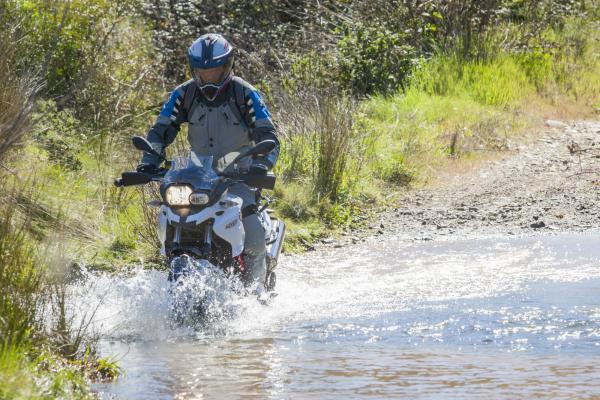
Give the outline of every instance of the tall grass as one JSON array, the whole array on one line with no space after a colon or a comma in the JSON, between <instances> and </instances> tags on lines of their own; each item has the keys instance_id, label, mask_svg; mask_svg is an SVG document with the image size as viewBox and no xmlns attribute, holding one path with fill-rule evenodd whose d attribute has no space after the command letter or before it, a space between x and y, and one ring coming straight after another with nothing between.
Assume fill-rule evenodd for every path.
<instances>
[{"instance_id":1,"label":"tall grass","mask_svg":"<svg viewBox=\"0 0 600 400\"><path fill-rule=\"evenodd\" d=\"M36 250L27 233L27 221L22 221L14 211L10 204L2 204L2 210L0 214L0 285L1 289L0 294L0 344L8 348L23 345L32 332L39 331L42 322L38 313L44 302L43 269L37 256ZM9 199L14 196L7 196ZM12 192L9 188L8 193Z\"/></svg>"},{"instance_id":2,"label":"tall grass","mask_svg":"<svg viewBox=\"0 0 600 400\"><path fill-rule=\"evenodd\" d=\"M324 216L323 210L329 210L332 205L346 202L355 188L357 167L364 155L361 151L367 137L366 132L359 129L359 116L356 102L345 94L321 88L298 90L293 97L286 98L286 108L279 112L276 118L279 124L282 144L281 154L276 170L284 180L278 193L283 201L283 210L289 216L300 219L319 215Z\"/></svg>"},{"instance_id":3,"label":"tall grass","mask_svg":"<svg viewBox=\"0 0 600 400\"><path fill-rule=\"evenodd\" d=\"M321 89L317 89L308 93L304 93L297 97L300 101L288 109L284 118L295 122L286 133L284 144L285 148L282 160L282 172L287 179L309 175L310 179L311 190L316 197L321 197L336 201L348 182L348 169L356 137L353 124L355 104L349 97Z\"/></svg>"},{"instance_id":4,"label":"tall grass","mask_svg":"<svg viewBox=\"0 0 600 400\"><path fill-rule=\"evenodd\" d=\"M62 252L50 252L48 245L41 245L36 236L40 230L46 231L49 227L37 226L38 222L29 212L31 207L19 207L17 202L28 204L40 204L40 194L45 192L30 179L21 181L0 173L0 180L4 182L6 191L0 202L0 294L0 399L41 398L86 398L90 396L86 379L86 374L105 376L98 369L105 366L94 352L96 339L88 329L94 311L75 310L67 306L66 290L69 260L56 256ZM43 234L47 240L51 235Z\"/></svg>"},{"instance_id":5,"label":"tall grass","mask_svg":"<svg viewBox=\"0 0 600 400\"><path fill-rule=\"evenodd\" d=\"M34 79L33 75L20 75L17 70L19 56L16 44L17 36L15 32L16 26L5 26L0 19L0 27L2 31L0 37L0 73L0 163L4 159L11 148L21 143L28 121L28 117L33 108L32 97L39 88L40 82Z\"/></svg>"}]
</instances>

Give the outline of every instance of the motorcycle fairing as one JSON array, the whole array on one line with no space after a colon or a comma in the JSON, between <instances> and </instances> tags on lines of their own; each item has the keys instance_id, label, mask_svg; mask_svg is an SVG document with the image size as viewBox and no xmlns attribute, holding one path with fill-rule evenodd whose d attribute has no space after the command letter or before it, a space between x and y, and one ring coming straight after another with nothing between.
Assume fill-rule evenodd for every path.
<instances>
[{"instance_id":1,"label":"motorcycle fairing","mask_svg":"<svg viewBox=\"0 0 600 400\"><path fill-rule=\"evenodd\" d=\"M228 193L210 207L205 208L198 212L187 216L184 223L198 225L209 219L214 219L213 229L214 233L230 244L232 249L232 256L238 256L243 252L244 246L245 234L241 220L241 211L243 200L239 197ZM181 222L181 217L173 212L169 206L162 205L159 212L159 221L158 237L162 244L161 249L161 255L166 256L165 244L166 238L166 230L168 225L175 225Z\"/></svg>"}]
</instances>

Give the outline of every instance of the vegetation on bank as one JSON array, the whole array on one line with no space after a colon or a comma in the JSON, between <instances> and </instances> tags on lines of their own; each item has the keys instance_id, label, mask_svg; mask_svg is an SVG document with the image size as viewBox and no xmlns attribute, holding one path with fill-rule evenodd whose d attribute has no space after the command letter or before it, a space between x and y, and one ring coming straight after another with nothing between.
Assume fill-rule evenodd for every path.
<instances>
[{"instance_id":1,"label":"vegetation on bank","mask_svg":"<svg viewBox=\"0 0 600 400\"><path fill-rule=\"evenodd\" d=\"M113 270L143 259L158 262L153 209L144 204L157 193L149 189L116 189L111 182L123 171L135 168L140 156L130 145L130 136L147 132L168 92L186 77L185 49L194 38L208 30L223 32L237 47L236 71L264 91L282 140L282 153L275 171L281 179L273 195L276 212L290 225L286 251L298 251L320 238L366 222L375 209L393 204L395 196L407 187L422 184L451 163L486 152L507 150L511 137L536 127L546 118L582 118L592 116L600 107L600 62L599 5L596 0L337 1L282 3L276 0L264 2L225 1L220 8L196 1L92 0L0 0L0 160L0 179L5 195L0 197L0 284L4 289L0 294L0 398L87 398L89 378L104 379L119 373L114 363L96 358L94 337L65 305L65 291L71 278L68 267L78 263ZM185 150L185 130L169 152Z\"/></svg>"}]
</instances>

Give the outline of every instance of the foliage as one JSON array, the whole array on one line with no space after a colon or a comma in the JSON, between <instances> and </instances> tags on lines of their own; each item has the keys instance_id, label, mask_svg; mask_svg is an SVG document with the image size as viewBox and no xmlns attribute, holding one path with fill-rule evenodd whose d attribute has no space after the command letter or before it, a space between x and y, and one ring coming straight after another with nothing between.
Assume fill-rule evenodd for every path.
<instances>
[{"instance_id":1,"label":"foliage","mask_svg":"<svg viewBox=\"0 0 600 400\"><path fill-rule=\"evenodd\" d=\"M4 288L0 292L0 399L20 399L89 398L89 393L84 374L81 369L68 364L65 359L57 355L61 349L51 344L55 335L45 330L48 316L44 311L53 306L53 299L49 296L48 275L48 262L41 255L41 249L29 233L32 220L28 218L27 209L20 213L19 204L37 203L36 188L29 182L21 183L12 181L5 194L0 214L0 285ZM65 332L70 332L73 327L64 325ZM88 334L83 331L79 331L82 337ZM5 183L10 184L4 175Z\"/></svg>"},{"instance_id":2,"label":"foliage","mask_svg":"<svg viewBox=\"0 0 600 400\"><path fill-rule=\"evenodd\" d=\"M0 13L0 52L1 56L0 61L0 162L8 156L9 150L21 144L22 139L26 132L29 114L32 110L32 96L40 89L42 84L32 72L21 73L17 71L16 65L21 56L17 44L18 36L15 32L17 23L13 21L5 21Z\"/></svg>"},{"instance_id":3,"label":"foliage","mask_svg":"<svg viewBox=\"0 0 600 400\"><path fill-rule=\"evenodd\" d=\"M338 78L343 87L347 87L357 94L372 93L376 92L385 93L392 91L399 87L403 88L412 68L415 57L415 49L407 41L407 35L400 32L393 32L379 26L365 26L361 24L352 24L354 25L345 27L343 35L338 44L340 63Z\"/></svg>"},{"instance_id":4,"label":"foliage","mask_svg":"<svg viewBox=\"0 0 600 400\"><path fill-rule=\"evenodd\" d=\"M33 134L35 139L39 144L48 154L49 161L54 162L64 167L68 170L80 170L82 166L81 162L77 157L85 142L86 135L81 123L69 109L58 110L55 101L48 100L38 102L38 119Z\"/></svg>"},{"instance_id":5,"label":"foliage","mask_svg":"<svg viewBox=\"0 0 600 400\"><path fill-rule=\"evenodd\" d=\"M46 88L49 93L63 96L77 87L80 81L89 77L89 68L105 49L113 31L125 12L130 12L135 3L131 1L100 1L78 0L67 2L55 0L2 0L3 19L16 22L16 34L19 38L18 42L20 57L18 66L22 71L38 68L47 63L45 79L47 83ZM51 49L51 57L46 59Z\"/></svg>"},{"instance_id":6,"label":"foliage","mask_svg":"<svg viewBox=\"0 0 600 400\"><path fill-rule=\"evenodd\" d=\"M31 357L32 349L27 347L9 347L0 349L0 398L8 400L26 399L41 400L66 399L90 399L94 398L90 392L84 377L78 366L71 365L56 357L48 351L42 351L37 357Z\"/></svg>"}]
</instances>

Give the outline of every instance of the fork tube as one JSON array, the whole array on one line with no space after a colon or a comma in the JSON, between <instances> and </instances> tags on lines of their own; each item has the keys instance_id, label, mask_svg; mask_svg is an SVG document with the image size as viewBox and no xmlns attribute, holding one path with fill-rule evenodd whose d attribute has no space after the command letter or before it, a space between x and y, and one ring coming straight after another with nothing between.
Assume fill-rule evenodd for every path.
<instances>
[{"instance_id":1,"label":"fork tube","mask_svg":"<svg viewBox=\"0 0 600 400\"><path fill-rule=\"evenodd\" d=\"M181 240L182 228L179 224L177 227L176 225L174 236L173 243L178 244L180 244Z\"/></svg>"},{"instance_id":2,"label":"fork tube","mask_svg":"<svg viewBox=\"0 0 600 400\"><path fill-rule=\"evenodd\" d=\"M208 221L205 226L204 237L203 252L205 257L208 258L210 254L211 247L212 241L212 227L213 223L212 221Z\"/></svg>"},{"instance_id":3,"label":"fork tube","mask_svg":"<svg viewBox=\"0 0 600 400\"><path fill-rule=\"evenodd\" d=\"M204 244L210 246L212 243L212 222L207 222L205 229L204 236Z\"/></svg>"}]
</instances>

